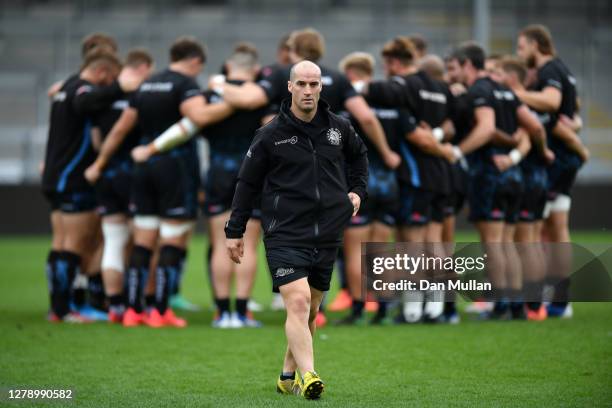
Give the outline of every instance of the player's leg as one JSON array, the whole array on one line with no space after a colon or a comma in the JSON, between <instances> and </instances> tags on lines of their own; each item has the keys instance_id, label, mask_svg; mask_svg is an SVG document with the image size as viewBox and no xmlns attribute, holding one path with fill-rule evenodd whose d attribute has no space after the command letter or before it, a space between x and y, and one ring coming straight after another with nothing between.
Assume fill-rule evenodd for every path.
<instances>
[{"instance_id":1,"label":"player's leg","mask_svg":"<svg viewBox=\"0 0 612 408\"><path fill-rule=\"evenodd\" d=\"M352 300L352 306L350 314L335 323L340 325L349 324L354 324L363 322L363 312L365 304L365 293L362 293L361 268L361 244L369 239L371 231L370 225L364 224L358 224L353 224L344 230L344 255L345 267L348 285Z\"/></svg>"},{"instance_id":2,"label":"player's leg","mask_svg":"<svg viewBox=\"0 0 612 408\"><path fill-rule=\"evenodd\" d=\"M103 217L102 228L104 239L104 247L101 265L104 284L104 290L109 300L109 320L112 322L121 322L125 308L123 297L123 291L125 267L126 262L125 257L126 251L130 238L130 230L127 217L123 214L114 214Z\"/></svg>"},{"instance_id":3,"label":"player's leg","mask_svg":"<svg viewBox=\"0 0 612 408\"><path fill-rule=\"evenodd\" d=\"M260 327L261 323L248 316L248 304L251 294L257 270L257 248L259 243L261 230L261 222L257 219L251 218L247 224L244 236L244 255L240 264L233 265L235 274L236 289L235 312L235 316L239 323L238 327Z\"/></svg>"},{"instance_id":4,"label":"player's leg","mask_svg":"<svg viewBox=\"0 0 612 408\"><path fill-rule=\"evenodd\" d=\"M395 223L395 217L387 223L378 221L374 221L371 226L371 231L369 241L372 242L389 242L392 236ZM372 324L386 324L390 322L387 319L388 301L385 299L377 298L378 306L375 315L370 322Z\"/></svg>"},{"instance_id":5,"label":"player's leg","mask_svg":"<svg viewBox=\"0 0 612 408\"><path fill-rule=\"evenodd\" d=\"M52 233L52 240L50 249L47 256L45 269L48 286L50 310L48 316L48 321L58 321L59 317L52 311L53 300L55 291L57 290L55 286L56 278L56 264L62 250L62 243L63 239L61 225L61 215L59 210L52 207L52 210L50 214L50 222Z\"/></svg>"},{"instance_id":6,"label":"player's leg","mask_svg":"<svg viewBox=\"0 0 612 408\"><path fill-rule=\"evenodd\" d=\"M225 248L225 235L224 230L225 224L230 215L227 211L220 214L209 217L209 238L212 248L210 265L213 291L218 314L212 325L217 328L232 328L230 306L231 279L234 268L231 260L227 255Z\"/></svg>"},{"instance_id":7,"label":"player's leg","mask_svg":"<svg viewBox=\"0 0 612 408\"><path fill-rule=\"evenodd\" d=\"M285 331L289 347L292 357L301 373L305 373L314 370L313 352L312 343L312 336L310 332L309 319L311 307L311 296L310 289L307 278L305 277L278 287L283 298L286 308L287 316L285 324Z\"/></svg>"}]
</instances>

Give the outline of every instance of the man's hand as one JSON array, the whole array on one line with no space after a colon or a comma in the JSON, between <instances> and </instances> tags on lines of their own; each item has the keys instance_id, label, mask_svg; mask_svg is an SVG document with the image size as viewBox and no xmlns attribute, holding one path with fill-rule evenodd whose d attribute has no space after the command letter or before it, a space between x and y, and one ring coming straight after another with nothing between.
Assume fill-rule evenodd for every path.
<instances>
[{"instance_id":1,"label":"man's hand","mask_svg":"<svg viewBox=\"0 0 612 408\"><path fill-rule=\"evenodd\" d=\"M463 84L459 83L454 83L449 86L451 93L455 96L461 95L467 92L467 90L465 86Z\"/></svg>"},{"instance_id":2,"label":"man's hand","mask_svg":"<svg viewBox=\"0 0 612 408\"><path fill-rule=\"evenodd\" d=\"M87 180L91 185L95 184L100 177L101 175L101 169L98 164L95 162L93 164L88 167L85 171L84 175Z\"/></svg>"},{"instance_id":3,"label":"man's hand","mask_svg":"<svg viewBox=\"0 0 612 408\"><path fill-rule=\"evenodd\" d=\"M358 212L360 207L361 201L360 197L356 193L350 192L349 191L348 196L353 206L353 211L352 215L355 216Z\"/></svg>"},{"instance_id":4,"label":"man's hand","mask_svg":"<svg viewBox=\"0 0 612 408\"><path fill-rule=\"evenodd\" d=\"M458 159L456 155L452 144L448 143L443 143L440 147L443 153L443 158L447 160L450 164L452 164L456 163Z\"/></svg>"},{"instance_id":5,"label":"man's hand","mask_svg":"<svg viewBox=\"0 0 612 408\"><path fill-rule=\"evenodd\" d=\"M237 239L226 239L226 247L228 251L228 254L232 261L237 264L240 264L241 262L240 258L242 258L244 254L244 243L242 238Z\"/></svg>"},{"instance_id":6,"label":"man's hand","mask_svg":"<svg viewBox=\"0 0 612 408\"><path fill-rule=\"evenodd\" d=\"M509 155L503 154L497 154L492 157L493 162L500 172L503 172L507 170L514 165Z\"/></svg>"},{"instance_id":7,"label":"man's hand","mask_svg":"<svg viewBox=\"0 0 612 408\"><path fill-rule=\"evenodd\" d=\"M543 156L547 164L552 164L555 159L555 155L553 151L549 148L547 147L544 149Z\"/></svg>"},{"instance_id":8,"label":"man's hand","mask_svg":"<svg viewBox=\"0 0 612 408\"><path fill-rule=\"evenodd\" d=\"M137 163L146 162L149 158L157 153L157 151L152 143L150 144L138 146L134 148L131 152L132 159Z\"/></svg>"},{"instance_id":9,"label":"man's hand","mask_svg":"<svg viewBox=\"0 0 612 408\"><path fill-rule=\"evenodd\" d=\"M383 158L384 161L386 166L391 169L396 169L401 163L401 157L395 152L391 150L389 150L389 151Z\"/></svg>"},{"instance_id":10,"label":"man's hand","mask_svg":"<svg viewBox=\"0 0 612 408\"><path fill-rule=\"evenodd\" d=\"M138 89L141 83L144 81L145 77L144 75L139 73L132 68L128 67L122 68L122 70L117 79L121 88L125 92L132 92Z\"/></svg>"}]
</instances>

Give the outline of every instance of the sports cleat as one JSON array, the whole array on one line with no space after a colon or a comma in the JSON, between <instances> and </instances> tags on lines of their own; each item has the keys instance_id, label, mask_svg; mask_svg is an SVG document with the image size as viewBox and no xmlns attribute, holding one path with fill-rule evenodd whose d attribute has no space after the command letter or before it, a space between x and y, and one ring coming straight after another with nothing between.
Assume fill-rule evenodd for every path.
<instances>
[{"instance_id":1,"label":"sports cleat","mask_svg":"<svg viewBox=\"0 0 612 408\"><path fill-rule=\"evenodd\" d=\"M187 327L187 322L186 320L175 315L174 311L170 308L168 308L162 317L164 325L165 326L180 328L184 328Z\"/></svg>"},{"instance_id":2,"label":"sports cleat","mask_svg":"<svg viewBox=\"0 0 612 408\"><path fill-rule=\"evenodd\" d=\"M264 310L264 307L259 303L254 300L250 299L249 298L247 305L247 309L251 312L260 312Z\"/></svg>"},{"instance_id":3,"label":"sports cleat","mask_svg":"<svg viewBox=\"0 0 612 408\"><path fill-rule=\"evenodd\" d=\"M301 390L300 394L306 399L319 399L324 390L324 384L317 373L314 371L309 371L304 374L302 378L300 386Z\"/></svg>"},{"instance_id":4,"label":"sports cleat","mask_svg":"<svg viewBox=\"0 0 612 408\"><path fill-rule=\"evenodd\" d=\"M336 296L327 309L332 312L343 311L348 310L352 305L352 298L349 293L348 289L341 289Z\"/></svg>"},{"instance_id":5,"label":"sports cleat","mask_svg":"<svg viewBox=\"0 0 612 408\"><path fill-rule=\"evenodd\" d=\"M561 303L562 304L550 303L547 308L547 313L548 317L555 317L565 319L569 319L573 317L573 309L570 303L565 304Z\"/></svg>"},{"instance_id":6,"label":"sports cleat","mask_svg":"<svg viewBox=\"0 0 612 408\"><path fill-rule=\"evenodd\" d=\"M181 294L177 294L170 297L169 302L171 308L179 310L194 312L200 311L201 307L199 305L192 303L185 298Z\"/></svg>"},{"instance_id":7,"label":"sports cleat","mask_svg":"<svg viewBox=\"0 0 612 408\"><path fill-rule=\"evenodd\" d=\"M395 322L393 320L390 316L379 314L378 313L370 320L369 324L372 325L386 326L391 325Z\"/></svg>"},{"instance_id":8,"label":"sports cleat","mask_svg":"<svg viewBox=\"0 0 612 408\"><path fill-rule=\"evenodd\" d=\"M49 311L46 320L52 323L57 323L61 322L61 318L56 314L52 311Z\"/></svg>"},{"instance_id":9,"label":"sports cleat","mask_svg":"<svg viewBox=\"0 0 612 408\"><path fill-rule=\"evenodd\" d=\"M547 310L545 306L541 305L537 310L533 310L528 308L526 313L527 317L527 320L532 321L543 321L547 319Z\"/></svg>"},{"instance_id":10,"label":"sports cleat","mask_svg":"<svg viewBox=\"0 0 612 408\"><path fill-rule=\"evenodd\" d=\"M404 318L407 323L416 323L420 321L422 317L423 313L423 303L419 301L412 301L408 302L404 302L402 309L402 314Z\"/></svg>"},{"instance_id":11,"label":"sports cleat","mask_svg":"<svg viewBox=\"0 0 612 408\"><path fill-rule=\"evenodd\" d=\"M140 313L136 312L133 308L128 308L124 314L122 323L124 327L133 327L138 326L145 323L146 316L144 313Z\"/></svg>"},{"instance_id":12,"label":"sports cleat","mask_svg":"<svg viewBox=\"0 0 612 408\"><path fill-rule=\"evenodd\" d=\"M123 313L119 313L114 311L109 311L108 315L108 319L109 323L122 323L123 319Z\"/></svg>"},{"instance_id":13,"label":"sports cleat","mask_svg":"<svg viewBox=\"0 0 612 408\"><path fill-rule=\"evenodd\" d=\"M70 312L64 316L61 320L62 321L68 323L79 324L90 323L93 321L89 319L88 318L81 315L77 312Z\"/></svg>"},{"instance_id":14,"label":"sports cleat","mask_svg":"<svg viewBox=\"0 0 612 408\"><path fill-rule=\"evenodd\" d=\"M279 377L277 380L277 385L276 389L279 394L288 395L299 395L301 391L297 371L293 379L282 380L279 375Z\"/></svg>"},{"instance_id":15,"label":"sports cleat","mask_svg":"<svg viewBox=\"0 0 612 408\"><path fill-rule=\"evenodd\" d=\"M231 328L257 328L262 327L262 323L254 319L250 316L246 315L241 315L235 311L231 316Z\"/></svg>"},{"instance_id":16,"label":"sports cleat","mask_svg":"<svg viewBox=\"0 0 612 408\"><path fill-rule=\"evenodd\" d=\"M214 328L225 329L232 328L232 321L231 316L229 312L223 312L223 313L215 318L212 323L212 327Z\"/></svg>"},{"instance_id":17,"label":"sports cleat","mask_svg":"<svg viewBox=\"0 0 612 408\"><path fill-rule=\"evenodd\" d=\"M321 328L325 326L327 323L327 318L323 312L322 311L318 311L315 320L315 325L317 328Z\"/></svg>"},{"instance_id":18,"label":"sports cleat","mask_svg":"<svg viewBox=\"0 0 612 408\"><path fill-rule=\"evenodd\" d=\"M78 307L73 306L73 310L82 316L92 321L108 321L108 314L89 305L85 304L85 305Z\"/></svg>"},{"instance_id":19,"label":"sports cleat","mask_svg":"<svg viewBox=\"0 0 612 408\"><path fill-rule=\"evenodd\" d=\"M477 301L476 301L466 306L465 311L467 313L473 313L480 314L484 312L490 312L493 308L494 305L493 302Z\"/></svg>"},{"instance_id":20,"label":"sports cleat","mask_svg":"<svg viewBox=\"0 0 612 408\"><path fill-rule=\"evenodd\" d=\"M459 324L461 320L460 316L457 311L455 311L448 313L444 313L441 317L441 322L444 323L448 324L455 325Z\"/></svg>"}]
</instances>

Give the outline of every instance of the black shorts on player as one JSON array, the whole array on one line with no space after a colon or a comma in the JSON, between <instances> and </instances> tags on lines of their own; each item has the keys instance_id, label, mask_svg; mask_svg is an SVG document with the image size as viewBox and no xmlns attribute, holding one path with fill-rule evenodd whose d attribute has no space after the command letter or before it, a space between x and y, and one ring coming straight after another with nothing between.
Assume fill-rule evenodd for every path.
<instances>
[{"instance_id":1,"label":"black shorts on player","mask_svg":"<svg viewBox=\"0 0 612 408\"><path fill-rule=\"evenodd\" d=\"M52 211L58 210L67 213L78 213L91 211L95 209L98 202L97 202L95 193L92 188L80 191L66 192L59 193L46 191L44 194L51 207Z\"/></svg>"},{"instance_id":2,"label":"black shorts on player","mask_svg":"<svg viewBox=\"0 0 612 408\"><path fill-rule=\"evenodd\" d=\"M279 293L279 287L297 280L306 277L310 286L320 291L325 292L329 290L332 273L338 252L338 248L312 248L276 247L266 248L266 255L272 280L273 287L273 291Z\"/></svg>"},{"instance_id":3,"label":"black shorts on player","mask_svg":"<svg viewBox=\"0 0 612 408\"><path fill-rule=\"evenodd\" d=\"M518 221L522 192L522 178L518 167L514 167L515 171L509 170L504 173L502 178L496 169L491 167L486 170L472 173L468 185L468 198L470 210L469 220L472 222L480 222L485 221L489 222L502 221L510 224L514 224Z\"/></svg>"},{"instance_id":4,"label":"black shorts on player","mask_svg":"<svg viewBox=\"0 0 612 408\"><path fill-rule=\"evenodd\" d=\"M130 205L133 165L129 162L124 162L126 164L105 169L95 186L96 196L98 203L98 213L102 216L120 214L131 215Z\"/></svg>"},{"instance_id":5,"label":"black shorts on player","mask_svg":"<svg viewBox=\"0 0 612 408\"><path fill-rule=\"evenodd\" d=\"M449 195L426 190L402 183L400 186L400 208L397 221L399 226L423 226L431 222L435 222L439 223L443 222L445 215L445 209L447 205Z\"/></svg>"},{"instance_id":6,"label":"black shorts on player","mask_svg":"<svg viewBox=\"0 0 612 408\"><path fill-rule=\"evenodd\" d=\"M526 164L525 159L521 164L524 182L524 190L521 196L519 211L519 222L534 222L542 220L547 199L547 171L545 167L522 166Z\"/></svg>"},{"instance_id":7,"label":"black shorts on player","mask_svg":"<svg viewBox=\"0 0 612 408\"><path fill-rule=\"evenodd\" d=\"M200 181L199 177L197 157L191 149L179 147L165 154L153 157L144 163L136 164L134 169L131 205L135 215L152 215L170 219L195 219L197 215L197 192Z\"/></svg>"}]
</instances>

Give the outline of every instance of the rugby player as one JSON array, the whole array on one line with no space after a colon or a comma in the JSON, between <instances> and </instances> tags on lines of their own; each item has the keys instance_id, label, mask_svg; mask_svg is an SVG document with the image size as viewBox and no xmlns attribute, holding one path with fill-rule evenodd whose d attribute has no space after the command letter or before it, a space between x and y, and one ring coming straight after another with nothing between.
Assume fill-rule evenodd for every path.
<instances>
[{"instance_id":1,"label":"rugby player","mask_svg":"<svg viewBox=\"0 0 612 408\"><path fill-rule=\"evenodd\" d=\"M133 164L130 154L132 149L138 142L139 135L136 128L126 136L120 147L109 162L95 186L98 205L98 212L102 218L102 229L104 240L104 248L101 263L102 273L104 280L104 291L109 302L109 321L117 323L122 321L124 310L123 287L123 276L126 262L125 257L130 239L130 231L129 220L131 216L129 205L131 189L131 176ZM92 117L93 132L99 132L103 141L123 112L129 105L129 99L132 94L126 94L124 98L116 100L111 106ZM141 77L147 78L153 68L153 60L150 54L144 49L135 49L128 52L125 62L125 68L133 70Z\"/></svg>"},{"instance_id":2,"label":"rugby player","mask_svg":"<svg viewBox=\"0 0 612 408\"><path fill-rule=\"evenodd\" d=\"M62 84L59 90L53 94L49 130L49 136L46 149L42 185L43 191L50 202L52 209L56 211L61 240L54 245L56 251L55 262L49 262L47 273L52 301L50 319L56 321L62 319L77 322L84 320L77 314L70 312L70 291L75 278L80 270L87 270L89 256L96 250L99 219L94 210L96 206L95 193L83 176L83 170L92 162L95 157L91 141L91 116L107 108L127 91L132 91L139 85L143 78L124 70L120 76L121 64L115 54L104 48L95 48L86 55L79 76L72 76Z\"/></svg>"},{"instance_id":3,"label":"rugby player","mask_svg":"<svg viewBox=\"0 0 612 408\"><path fill-rule=\"evenodd\" d=\"M579 122L576 116L577 110L577 101L576 80L568 68L556 55L552 37L548 29L541 25L530 25L519 32L517 44L517 55L530 67L537 68L537 80L534 90L516 90L517 96L533 109L553 115L555 119L568 124L575 131L579 130ZM544 226L546 238L556 244L551 247L554 251L550 258L550 269L562 280L556 285L555 298L548 311L549 316L571 317L572 311L567 302L569 286L569 267L571 263L571 252L564 243L571 242L569 227L569 214L571 207L571 190L578 171L584 162L578 154L557 138L551 136L550 145L557 159L548 169L548 192Z\"/></svg>"}]
</instances>

